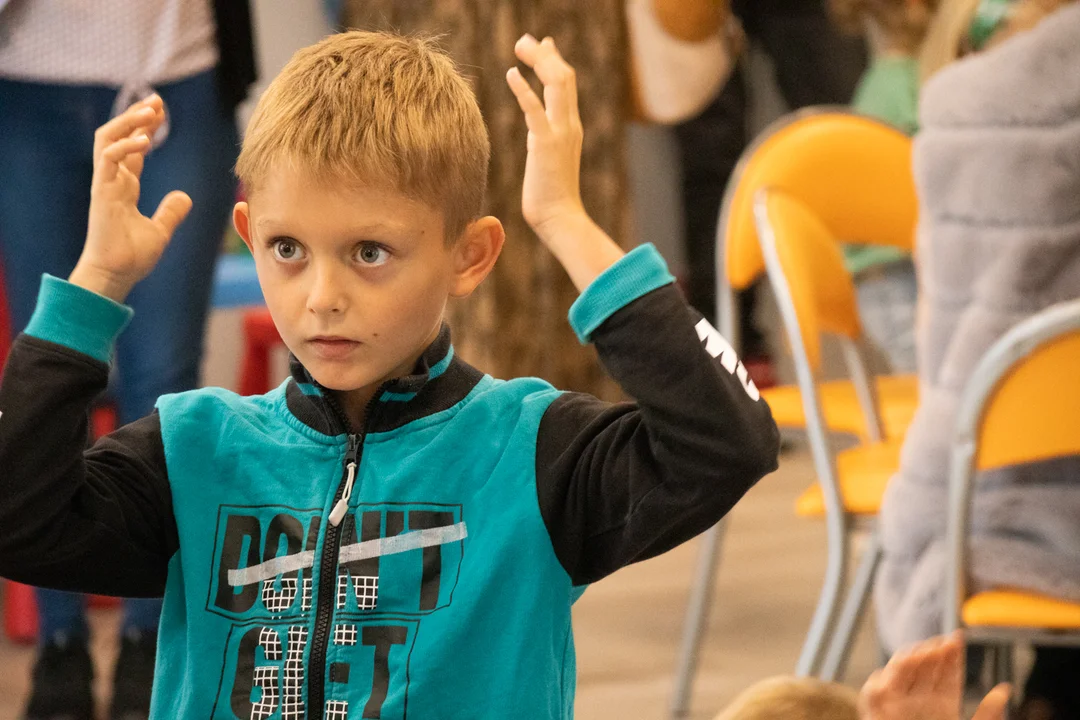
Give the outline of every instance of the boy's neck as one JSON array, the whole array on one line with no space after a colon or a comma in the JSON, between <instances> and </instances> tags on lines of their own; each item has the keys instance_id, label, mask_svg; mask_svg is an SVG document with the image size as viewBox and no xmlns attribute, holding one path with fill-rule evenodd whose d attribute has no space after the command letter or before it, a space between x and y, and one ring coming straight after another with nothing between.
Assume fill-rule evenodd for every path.
<instances>
[{"instance_id":1,"label":"boy's neck","mask_svg":"<svg viewBox=\"0 0 1080 720\"><path fill-rule=\"evenodd\" d=\"M382 383L349 391L332 391L338 401L350 432L358 431L365 426L367 408L373 396Z\"/></svg>"},{"instance_id":2,"label":"boy's neck","mask_svg":"<svg viewBox=\"0 0 1080 720\"><path fill-rule=\"evenodd\" d=\"M370 385L352 390L342 391L332 391L345 417L350 432L358 432L364 427L367 419L366 414L372 399L385 382L412 374L420 359L437 337L442 326L441 322L433 331L431 336L411 355L406 360L387 376Z\"/></svg>"}]
</instances>

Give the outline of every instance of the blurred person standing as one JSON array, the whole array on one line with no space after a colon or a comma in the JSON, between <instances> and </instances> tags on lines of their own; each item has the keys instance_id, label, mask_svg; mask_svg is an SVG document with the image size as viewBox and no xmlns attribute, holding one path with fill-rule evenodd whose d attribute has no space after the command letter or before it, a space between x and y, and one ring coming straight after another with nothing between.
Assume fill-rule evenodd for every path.
<instances>
[{"instance_id":1,"label":"blurred person standing","mask_svg":"<svg viewBox=\"0 0 1080 720\"><path fill-rule=\"evenodd\" d=\"M0 246L13 330L20 331L30 319L43 272L66 278L78 259L86 237L95 129L136 101L155 91L164 99L168 126L156 134L142 174L140 211L150 214L168 190L182 189L192 197L195 207L172 241L157 269L134 289L129 302L137 311L117 348L118 373L113 387L121 425L151 413L159 395L192 389L197 382L214 266L237 188L232 171L239 147L234 112L255 77L250 11L247 2L232 0L110 0L89 4L80 0L11 0L0 11ZM39 589L40 641L25 718L87 720L94 717L84 597ZM109 717L133 719L148 715L161 601L157 599L126 599Z\"/></svg>"},{"instance_id":2,"label":"blurred person standing","mask_svg":"<svg viewBox=\"0 0 1080 720\"><path fill-rule=\"evenodd\" d=\"M674 126L682 164L688 299L708 319L715 321L716 265L715 247L718 217L723 194L739 159L753 137L747 118L753 91L745 75L745 62L740 62L718 96L700 115ZM792 110L812 105L847 104L866 65L867 53L863 39L845 35L834 25L823 0L735 0L730 7L750 42L760 47L773 63L776 82L785 103ZM771 373L766 342L754 319L756 286L740 294L739 338L744 362L760 386L768 386Z\"/></svg>"},{"instance_id":3,"label":"blurred person standing","mask_svg":"<svg viewBox=\"0 0 1080 720\"><path fill-rule=\"evenodd\" d=\"M889 123L906 134L914 135L918 127L918 99L920 76L918 55L932 17L938 6L938 0L831 0L831 9L840 26L854 34L869 32L877 41L871 63L859 82L852 103L853 110ZM868 338L884 356L892 373L908 374L916 372L914 329L917 285L914 263L909 253L896 248L862 245L849 245L844 248L846 264L855 281L861 318Z\"/></svg>"},{"instance_id":4,"label":"blurred person standing","mask_svg":"<svg viewBox=\"0 0 1080 720\"><path fill-rule=\"evenodd\" d=\"M1080 3L1057 0L944 0L927 36L923 60L932 63L920 99L920 130L914 145L915 182L921 211L917 238L920 293L916 335L921 399L902 451L900 471L888 484L880 516L884 552L874 594L879 628L890 650L934 635L941 629L948 555L946 544L950 442L961 392L974 367L993 343L1017 323L1053 304L1080 298L1080 223L1076 217L1080 190L1080 41ZM1005 586L1080 602L1080 457L1073 456L979 473L974 489L968 572L973 593ZM1080 718L1080 649L1036 647L1034 666L1026 682L1020 720Z\"/></svg>"}]
</instances>

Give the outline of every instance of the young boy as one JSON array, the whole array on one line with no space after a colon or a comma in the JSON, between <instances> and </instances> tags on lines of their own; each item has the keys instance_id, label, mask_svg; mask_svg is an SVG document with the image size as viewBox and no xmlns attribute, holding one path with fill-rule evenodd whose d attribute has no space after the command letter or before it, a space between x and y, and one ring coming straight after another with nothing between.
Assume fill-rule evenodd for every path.
<instances>
[{"instance_id":1,"label":"young boy","mask_svg":"<svg viewBox=\"0 0 1080 720\"><path fill-rule=\"evenodd\" d=\"M538 379L494 380L455 358L442 317L447 298L468 295L489 272L504 241L498 220L480 216L489 151L486 132L468 84L429 41L353 31L300 51L263 95L251 122L237 169L250 197L234 209L235 226L251 248L269 309L293 357L292 378L264 397L241 397L215 388L161 398L155 414L121 429L84 452L87 406L105 385L111 348L131 312L120 304L131 287L153 267L191 203L182 192L168 196L151 219L134 207L146 138L164 118L154 96L99 129L87 243L68 282L46 276L34 320L13 346L0 393L0 574L26 583L117 595L164 595L152 716L161 717L264 718L571 718L575 678L570 607L588 584L627 564L662 553L714 524L760 477L776 468L777 433L769 411L726 342L684 304L655 248L643 246L626 255L585 214L577 188L581 141L574 75L551 41L522 37L515 50L545 85L542 103L515 68L506 76L530 127L522 206L527 219L582 292L569 318L583 341L593 341L609 372L638 403L609 404L585 395L559 392Z\"/></svg>"}]
</instances>

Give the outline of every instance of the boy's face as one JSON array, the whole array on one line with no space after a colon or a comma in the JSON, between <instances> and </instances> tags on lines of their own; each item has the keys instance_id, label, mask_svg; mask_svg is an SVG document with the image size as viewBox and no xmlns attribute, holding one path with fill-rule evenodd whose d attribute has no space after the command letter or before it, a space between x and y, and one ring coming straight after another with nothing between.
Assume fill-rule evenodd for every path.
<instances>
[{"instance_id":1,"label":"boy's face","mask_svg":"<svg viewBox=\"0 0 1080 720\"><path fill-rule=\"evenodd\" d=\"M445 243L442 212L393 191L369 186L340 188L312 181L304 172L274 171L246 203L238 203L233 215L237 230L251 249L266 302L285 344L322 386L336 391L372 390L385 380L409 374L422 351L437 336L448 297L468 295L491 268L502 242L501 226L491 217L474 222L454 244Z\"/></svg>"}]
</instances>

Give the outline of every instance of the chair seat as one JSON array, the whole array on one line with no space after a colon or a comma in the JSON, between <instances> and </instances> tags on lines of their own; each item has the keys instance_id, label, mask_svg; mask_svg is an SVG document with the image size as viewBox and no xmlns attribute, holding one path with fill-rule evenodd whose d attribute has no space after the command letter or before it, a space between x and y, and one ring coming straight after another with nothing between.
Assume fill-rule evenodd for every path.
<instances>
[{"instance_id":1,"label":"chair seat","mask_svg":"<svg viewBox=\"0 0 1080 720\"><path fill-rule=\"evenodd\" d=\"M972 595L963 605L962 616L965 625L974 626L1037 628L1060 630L1080 630L1080 604L1046 596L1014 590L993 590Z\"/></svg>"},{"instance_id":2,"label":"chair seat","mask_svg":"<svg viewBox=\"0 0 1080 720\"><path fill-rule=\"evenodd\" d=\"M903 437L914 415L918 400L918 384L916 375L898 375L876 377L878 396L886 438ZM850 381L832 381L819 384L820 396L826 424L830 430L855 435L865 439L868 435L863 415L854 387ZM769 404L775 421L782 428L801 429L806 425L800 389L795 385L784 385L762 390L761 394Z\"/></svg>"},{"instance_id":3,"label":"chair seat","mask_svg":"<svg viewBox=\"0 0 1080 720\"><path fill-rule=\"evenodd\" d=\"M854 514L873 515L878 513L886 486L899 467L902 440L897 439L879 443L858 446L838 453L836 457L836 464L842 500L846 511ZM800 496L796 503L796 514L805 517L820 517L825 515L824 493L819 483L815 483Z\"/></svg>"}]
</instances>

